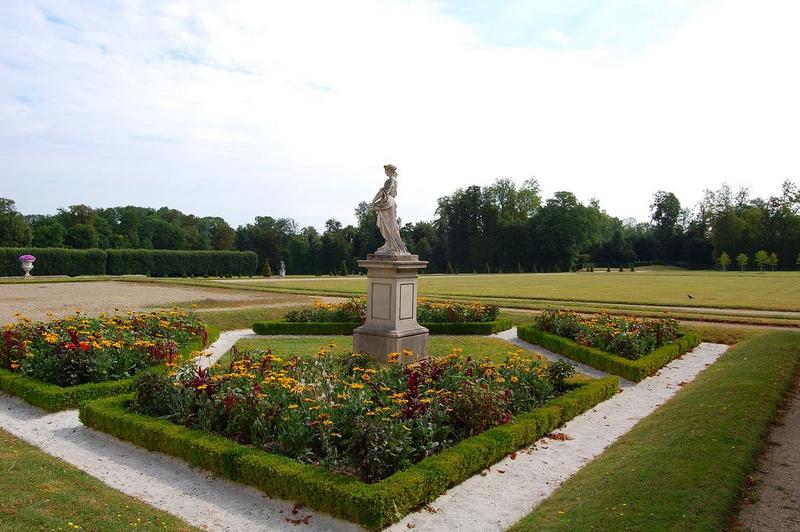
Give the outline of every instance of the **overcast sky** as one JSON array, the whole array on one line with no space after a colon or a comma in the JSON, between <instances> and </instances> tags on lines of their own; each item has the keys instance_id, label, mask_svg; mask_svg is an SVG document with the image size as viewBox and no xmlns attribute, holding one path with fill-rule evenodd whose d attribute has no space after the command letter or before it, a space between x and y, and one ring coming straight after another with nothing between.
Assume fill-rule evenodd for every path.
<instances>
[{"instance_id":1,"label":"overcast sky","mask_svg":"<svg viewBox=\"0 0 800 532\"><path fill-rule=\"evenodd\" d=\"M235 226L261 215L295 218L299 224L321 227L328 217L352 223L355 204L371 198L383 181L382 164L392 162L399 169L399 214L405 222L433 218L437 198L469 184L487 185L498 177L539 179L546 197L559 190L572 190L584 202L595 196L611 215L647 219L652 193L659 189L673 190L686 206L695 204L705 187L749 185L756 196L775 194L786 177L800 182L800 70L798 66L800 2L564 0L534 1L278 1L248 0L136 1L0 0L0 196L13 198L22 213L49 213L70 204L168 206L193 214L222 216Z\"/></svg>"}]
</instances>

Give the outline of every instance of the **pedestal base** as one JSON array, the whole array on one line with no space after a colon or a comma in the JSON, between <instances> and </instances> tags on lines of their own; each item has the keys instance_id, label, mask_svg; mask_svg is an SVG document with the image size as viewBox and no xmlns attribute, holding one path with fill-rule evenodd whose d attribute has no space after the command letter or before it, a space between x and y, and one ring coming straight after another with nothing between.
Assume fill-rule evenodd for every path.
<instances>
[{"instance_id":1,"label":"pedestal base","mask_svg":"<svg viewBox=\"0 0 800 532\"><path fill-rule=\"evenodd\" d=\"M368 287L366 320L364 324L353 332L353 344L354 352L365 354L380 362L387 362L389 353L400 353L399 361L408 362L428 356L428 330L417 323L417 307L416 303L418 271L426 266L428 262L420 261L416 255L370 255L368 260L359 261L360 266L367 269ZM414 353L411 355L403 355L404 351Z\"/></svg>"},{"instance_id":2,"label":"pedestal base","mask_svg":"<svg viewBox=\"0 0 800 532\"><path fill-rule=\"evenodd\" d=\"M358 353L367 354L373 359L380 363L388 363L388 353L397 353L401 356L397 360L405 363L414 361L428 356L428 347L429 333L426 328L421 327L416 331L405 331L396 335L386 331L377 331L363 330L363 326L356 329L353 333L353 351ZM413 352L410 357L403 352Z\"/></svg>"}]
</instances>

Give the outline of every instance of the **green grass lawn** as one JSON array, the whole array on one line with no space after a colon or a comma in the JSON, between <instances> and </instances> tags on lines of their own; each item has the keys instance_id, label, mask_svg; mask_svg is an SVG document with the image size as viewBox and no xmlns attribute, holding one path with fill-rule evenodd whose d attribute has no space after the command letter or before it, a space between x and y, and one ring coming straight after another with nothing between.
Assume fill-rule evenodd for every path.
<instances>
[{"instance_id":1,"label":"green grass lawn","mask_svg":"<svg viewBox=\"0 0 800 532\"><path fill-rule=\"evenodd\" d=\"M420 295L509 299L537 301L576 301L600 303L625 303L629 304L800 311L800 272L754 272L668 271L612 272L544 274L435 275L419 277L419 291ZM217 286L222 285L295 291L299 293L364 294L366 290L366 277L333 278L321 277L305 279L253 279L206 281Z\"/></svg>"},{"instance_id":2,"label":"green grass lawn","mask_svg":"<svg viewBox=\"0 0 800 532\"><path fill-rule=\"evenodd\" d=\"M0 429L0 462L2 469L0 476L0 530L16 531L29 530L121 530L125 529L154 530L197 530L181 520L107 486L100 481L66 463L43 452Z\"/></svg>"},{"instance_id":3,"label":"green grass lawn","mask_svg":"<svg viewBox=\"0 0 800 532\"><path fill-rule=\"evenodd\" d=\"M726 530L736 512L740 491L747 475L752 471L766 431L796 372L800 358L800 333L778 332L748 338L733 348L662 407L639 423L601 455L574 475L511 530Z\"/></svg>"},{"instance_id":4,"label":"green grass lawn","mask_svg":"<svg viewBox=\"0 0 800 532\"><path fill-rule=\"evenodd\" d=\"M271 349L274 355L285 358L297 355L304 356L309 356L317 353L320 347L328 347L335 354L345 355L352 352L352 336L299 336L295 337L279 337L248 339L241 340L236 344L239 349L249 349L263 351ZM430 336L429 353L433 356L443 356L451 353L454 347L459 347L463 349L463 354L478 358L488 357L495 361L500 361L510 352L517 351L516 347L501 339L476 336L437 336ZM227 353L219 362L224 365L230 359Z\"/></svg>"}]
</instances>

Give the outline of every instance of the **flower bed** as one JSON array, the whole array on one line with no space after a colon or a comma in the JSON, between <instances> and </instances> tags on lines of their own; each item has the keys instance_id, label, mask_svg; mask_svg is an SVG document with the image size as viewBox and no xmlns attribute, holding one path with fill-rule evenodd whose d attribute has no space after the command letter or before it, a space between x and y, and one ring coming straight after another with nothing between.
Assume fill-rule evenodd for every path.
<instances>
[{"instance_id":1,"label":"flower bed","mask_svg":"<svg viewBox=\"0 0 800 532\"><path fill-rule=\"evenodd\" d=\"M488 305L477 302L456 302L452 301L438 302L430 301L424 298L417 298L417 318L420 323L472 323L491 322L497 320L499 309L496 305ZM341 303L325 303L319 300L315 301L312 307L287 313L284 319L288 322L318 322L325 323L338 322L363 323L366 318L366 311L367 301L365 297L353 298Z\"/></svg>"},{"instance_id":2,"label":"flower bed","mask_svg":"<svg viewBox=\"0 0 800 532\"><path fill-rule=\"evenodd\" d=\"M253 329L257 334L272 335L340 334L349 335L365 321L366 309L366 298L352 298L342 303L324 303L318 300L311 307L287 313L283 321L259 322L254 323ZM419 323L430 330L430 334L448 334L452 335L465 334L493 334L510 328L514 325L510 319L497 317L499 310L497 306L484 304L477 302L434 302L419 298L417 310Z\"/></svg>"},{"instance_id":3,"label":"flower bed","mask_svg":"<svg viewBox=\"0 0 800 532\"><path fill-rule=\"evenodd\" d=\"M84 400L126 392L131 389L134 376L147 368L160 365L176 367L190 347L203 347L208 339L206 329L194 315L175 310L125 316L104 316L92 318L79 314L46 322L35 322L23 317L15 324L4 327L0 333L0 390L19 396L30 403L50 411L54 411L74 407Z\"/></svg>"},{"instance_id":4,"label":"flower bed","mask_svg":"<svg viewBox=\"0 0 800 532\"><path fill-rule=\"evenodd\" d=\"M534 326L543 332L568 338L583 346L590 347L609 352L631 360L635 360L651 353L656 349L672 342L677 338L677 322L674 318L646 319L627 316L614 316L602 313L591 317L583 317L571 311L549 309L539 313L534 322Z\"/></svg>"},{"instance_id":5,"label":"flower bed","mask_svg":"<svg viewBox=\"0 0 800 532\"><path fill-rule=\"evenodd\" d=\"M557 311L544 311L536 320L534 325L518 327L518 337L522 339L596 368L636 382L640 381L656 372L672 360L701 343L701 338L693 334L678 336L675 319L669 318L658 320L643 320L638 318L601 316L590 318L583 318L571 312ZM596 345L620 350L609 352Z\"/></svg>"},{"instance_id":6,"label":"flower bed","mask_svg":"<svg viewBox=\"0 0 800 532\"><path fill-rule=\"evenodd\" d=\"M352 475L334 472L303 455L307 463L235 441L230 437L242 439L239 427L225 437L201 429L213 429L212 415L192 429L147 415L132 413L132 408L142 409L148 392L144 381L137 397L129 395L89 402L81 406L80 415L82 423L149 449L164 452L231 479L259 487L269 495L287 498L374 529L382 528L516 450L530 444L572 418L615 394L619 381L612 377L598 380L572 379L566 383L564 394L539 405L481 433L467 438L444 449L418 449L426 458L375 483L367 483ZM261 417L268 409L280 406L285 427L296 426L302 435L309 429L319 436L311 439L320 448L345 438L345 430L376 442L423 436L427 430L415 421L430 416L451 416L433 403L422 403L428 389L447 390L442 381L452 368L481 367L449 359L442 363L450 367L436 379L442 384L433 388L425 382L441 363L413 367L407 372L396 366L386 371L406 381L406 391L420 399L400 404L391 400L385 405L378 405L377 398L389 398L397 392L386 382L379 384L378 373L365 372L361 358L344 363L348 377L323 381L313 388L330 399L326 403L320 395L316 403L304 400L311 390L291 392L298 385L289 380L296 367L290 367L284 377L273 370L275 381L258 384L276 389L256 391L243 386L242 391L259 405L253 408ZM178 375L180 394L191 394L191 398L204 397L203 412L221 414L227 426L234 427L240 418L229 415L226 401L240 401L235 392L218 397L220 404L212 400L217 393L207 393L213 387L237 389L237 382L248 381L247 373L261 369L239 357L234 369L235 376L213 385L208 374L208 384L193 381L201 375ZM348 417L347 407L356 411L353 427L338 427L339 419ZM384 454L391 460L397 460L397 450L383 448L374 450L373 455ZM309 362L309 371L320 371L327 362L317 359ZM290 444L295 440L292 431L274 432ZM498 385L509 383L514 373L507 373L506 383L498 383L494 374L483 377ZM467 434L476 429L462 422L455 429ZM358 460L370 471L375 463L363 457ZM340 393L353 394L352 398L338 399ZM410 382L416 385L418 394L407 388ZM269 436L264 424L257 433ZM300 419L311 420L314 425L299 424ZM269 441L268 448L275 450L276 441ZM369 454L371 442L360 451ZM387 427L399 428L395 436ZM257 397L252 394L266 394L270 399ZM337 402L343 405L334 409L331 405ZM492 384L485 390L498 390ZM492 417L478 416L484 422ZM231 404L231 414L238 407ZM369 413L388 407L387 411ZM303 397L290 398L293 393Z\"/></svg>"}]
</instances>

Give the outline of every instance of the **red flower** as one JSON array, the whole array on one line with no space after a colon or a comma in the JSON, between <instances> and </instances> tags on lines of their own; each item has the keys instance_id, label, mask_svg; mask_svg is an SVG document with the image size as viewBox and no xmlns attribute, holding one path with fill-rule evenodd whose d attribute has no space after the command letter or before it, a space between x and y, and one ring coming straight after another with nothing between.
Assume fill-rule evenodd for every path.
<instances>
[{"instance_id":1,"label":"red flower","mask_svg":"<svg viewBox=\"0 0 800 532\"><path fill-rule=\"evenodd\" d=\"M77 346L73 343L70 342L70 343L65 344L65 348L69 350L75 349Z\"/></svg>"},{"instance_id":2,"label":"red flower","mask_svg":"<svg viewBox=\"0 0 800 532\"><path fill-rule=\"evenodd\" d=\"M84 351L88 350L89 346L88 342L84 341L82 341L79 344L80 348Z\"/></svg>"}]
</instances>

